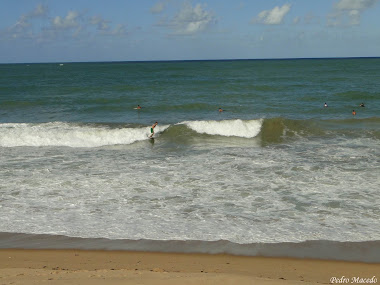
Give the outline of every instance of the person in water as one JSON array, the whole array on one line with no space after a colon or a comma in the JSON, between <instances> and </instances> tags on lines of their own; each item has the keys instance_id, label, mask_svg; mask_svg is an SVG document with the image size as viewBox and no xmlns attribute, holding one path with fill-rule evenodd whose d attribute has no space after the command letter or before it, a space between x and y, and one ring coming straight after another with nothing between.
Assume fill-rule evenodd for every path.
<instances>
[{"instance_id":1,"label":"person in water","mask_svg":"<svg viewBox=\"0 0 380 285\"><path fill-rule=\"evenodd\" d=\"M155 122L151 127L150 131L151 129L151 133L150 138L152 138L154 134L154 128L157 126L158 122Z\"/></svg>"},{"instance_id":2,"label":"person in water","mask_svg":"<svg viewBox=\"0 0 380 285\"><path fill-rule=\"evenodd\" d=\"M356 116L354 115L356 115L356 111L354 109L352 112L352 115Z\"/></svg>"},{"instance_id":3,"label":"person in water","mask_svg":"<svg viewBox=\"0 0 380 285\"><path fill-rule=\"evenodd\" d=\"M219 112L223 112L224 110L221 108L218 109Z\"/></svg>"},{"instance_id":4,"label":"person in water","mask_svg":"<svg viewBox=\"0 0 380 285\"><path fill-rule=\"evenodd\" d=\"M364 103L362 103L358 106L362 107L365 107Z\"/></svg>"},{"instance_id":5,"label":"person in water","mask_svg":"<svg viewBox=\"0 0 380 285\"><path fill-rule=\"evenodd\" d=\"M328 107L327 103L325 101L324 106L324 107Z\"/></svg>"}]
</instances>

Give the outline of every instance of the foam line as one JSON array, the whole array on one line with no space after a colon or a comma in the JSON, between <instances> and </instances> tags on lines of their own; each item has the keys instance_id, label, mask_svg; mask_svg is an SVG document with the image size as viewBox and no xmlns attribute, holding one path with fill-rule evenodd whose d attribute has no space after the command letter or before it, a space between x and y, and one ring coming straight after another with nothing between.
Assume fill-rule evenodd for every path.
<instances>
[{"instance_id":1,"label":"foam line","mask_svg":"<svg viewBox=\"0 0 380 285\"><path fill-rule=\"evenodd\" d=\"M224 240L210 241L188 240L148 240L146 239L134 240L123 239L113 240L105 238L91 238L69 237L61 235L33 234L9 233L0 233L0 248L48 249L116 250L163 252L198 253L219 254L223 253L228 254L251 256L281 257L304 258L336 260L376 263L380 263L380 241L346 242L342 242L323 240L307 241L296 243L291 242L275 243L261 243L239 244Z\"/></svg>"}]
</instances>

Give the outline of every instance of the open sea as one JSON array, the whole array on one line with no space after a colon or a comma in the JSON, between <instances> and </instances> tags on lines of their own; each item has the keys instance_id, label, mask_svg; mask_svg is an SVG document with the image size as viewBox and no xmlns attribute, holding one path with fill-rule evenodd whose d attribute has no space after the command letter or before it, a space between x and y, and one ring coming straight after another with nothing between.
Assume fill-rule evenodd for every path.
<instances>
[{"instance_id":1,"label":"open sea","mask_svg":"<svg viewBox=\"0 0 380 285\"><path fill-rule=\"evenodd\" d=\"M380 58L352 58L348 59L309 59L210 61L11 64L0 64L0 248L49 248L119 249L157 251L226 253L253 255L305 257L380 262ZM150 126L157 121L154 138L149 140Z\"/></svg>"}]
</instances>

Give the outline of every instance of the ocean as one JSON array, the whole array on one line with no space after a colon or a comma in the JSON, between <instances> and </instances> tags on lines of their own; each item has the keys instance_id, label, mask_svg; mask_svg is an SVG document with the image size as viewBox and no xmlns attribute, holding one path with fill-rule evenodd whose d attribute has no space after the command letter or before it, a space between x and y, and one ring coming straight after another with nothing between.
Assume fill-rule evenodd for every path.
<instances>
[{"instance_id":1,"label":"ocean","mask_svg":"<svg viewBox=\"0 0 380 285\"><path fill-rule=\"evenodd\" d=\"M83 248L224 253L271 256L275 255L380 262L380 58L347 58L341 59L224 60L208 61L0 64L0 247L50 248L77 247ZM157 121L154 139L149 139L151 125Z\"/></svg>"}]
</instances>

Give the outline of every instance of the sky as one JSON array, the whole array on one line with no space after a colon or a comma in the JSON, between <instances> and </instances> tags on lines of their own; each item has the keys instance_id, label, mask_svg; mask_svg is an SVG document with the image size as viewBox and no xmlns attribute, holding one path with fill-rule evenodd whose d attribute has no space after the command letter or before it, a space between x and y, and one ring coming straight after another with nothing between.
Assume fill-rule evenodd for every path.
<instances>
[{"instance_id":1,"label":"sky","mask_svg":"<svg viewBox=\"0 0 380 285\"><path fill-rule=\"evenodd\" d=\"M339 57L380 57L380 0L173 0L4 0L0 0L0 63L68 62L177 60L232 59L297 58Z\"/></svg>"}]
</instances>

